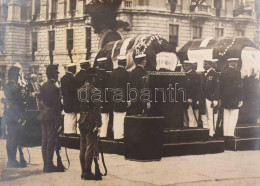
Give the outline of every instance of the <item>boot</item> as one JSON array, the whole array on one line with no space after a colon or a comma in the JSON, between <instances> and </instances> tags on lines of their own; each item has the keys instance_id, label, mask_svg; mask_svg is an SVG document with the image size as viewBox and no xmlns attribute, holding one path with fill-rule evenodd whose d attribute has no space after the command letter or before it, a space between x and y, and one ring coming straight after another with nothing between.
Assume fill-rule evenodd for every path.
<instances>
[{"instance_id":1,"label":"boot","mask_svg":"<svg viewBox=\"0 0 260 186\"><path fill-rule=\"evenodd\" d=\"M23 168L27 167L27 163L24 158L23 151L22 153L22 148L21 147L17 148L19 149L20 159L20 167Z\"/></svg>"},{"instance_id":2,"label":"boot","mask_svg":"<svg viewBox=\"0 0 260 186\"><path fill-rule=\"evenodd\" d=\"M54 172L59 172L57 168L54 164L52 164L48 165L45 169L46 174L47 173Z\"/></svg>"},{"instance_id":3,"label":"boot","mask_svg":"<svg viewBox=\"0 0 260 186\"><path fill-rule=\"evenodd\" d=\"M7 162L7 167L10 168L20 168L20 163L16 160L11 160Z\"/></svg>"},{"instance_id":4,"label":"boot","mask_svg":"<svg viewBox=\"0 0 260 186\"><path fill-rule=\"evenodd\" d=\"M83 174L83 178L81 179L86 180L96 180L96 177L95 176L92 172L88 172Z\"/></svg>"}]
</instances>

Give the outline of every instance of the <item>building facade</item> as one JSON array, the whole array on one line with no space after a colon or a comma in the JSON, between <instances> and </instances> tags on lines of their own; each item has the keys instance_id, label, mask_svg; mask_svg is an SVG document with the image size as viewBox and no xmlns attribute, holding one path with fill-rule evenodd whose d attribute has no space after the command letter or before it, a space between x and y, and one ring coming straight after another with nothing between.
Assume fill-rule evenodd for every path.
<instances>
[{"instance_id":1,"label":"building facade","mask_svg":"<svg viewBox=\"0 0 260 186\"><path fill-rule=\"evenodd\" d=\"M60 71L64 74L64 64L72 62L77 63L89 59L93 62L96 55L100 48L110 41L131 37L141 34L158 34L170 42L177 50L189 40L197 38L231 36L245 36L259 44L260 42L260 32L259 17L256 12L258 4L253 0L112 0L23 0L0 0L0 71L3 80L6 73L11 64L20 63L26 72L44 72L46 66L52 61L59 64ZM101 26L98 30L93 24L95 17L88 13L88 8L92 9L98 7L93 12L102 12L98 8L106 3L118 1L120 6L115 11L117 12L114 27ZM109 18L104 16L100 18L105 20Z\"/></svg>"}]
</instances>

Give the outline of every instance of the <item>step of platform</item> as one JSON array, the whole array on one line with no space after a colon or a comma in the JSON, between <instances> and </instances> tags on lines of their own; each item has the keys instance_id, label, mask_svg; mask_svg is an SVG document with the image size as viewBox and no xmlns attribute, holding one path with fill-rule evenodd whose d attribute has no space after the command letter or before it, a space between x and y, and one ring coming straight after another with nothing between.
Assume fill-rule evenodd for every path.
<instances>
[{"instance_id":1,"label":"step of platform","mask_svg":"<svg viewBox=\"0 0 260 186\"><path fill-rule=\"evenodd\" d=\"M239 151L252 150L260 150L260 137L254 138L256 137L251 137L253 138L244 138L230 139L226 139L225 142L225 150Z\"/></svg>"},{"instance_id":2,"label":"step of platform","mask_svg":"<svg viewBox=\"0 0 260 186\"><path fill-rule=\"evenodd\" d=\"M235 134L236 136L241 138L245 138L260 137L260 126L258 125L237 125L235 132Z\"/></svg>"},{"instance_id":3,"label":"step of platform","mask_svg":"<svg viewBox=\"0 0 260 186\"><path fill-rule=\"evenodd\" d=\"M209 131L208 129L198 128L181 128L177 129L164 129L163 138L163 143L169 143L186 142L199 141L208 140L209 136Z\"/></svg>"},{"instance_id":4,"label":"step of platform","mask_svg":"<svg viewBox=\"0 0 260 186\"><path fill-rule=\"evenodd\" d=\"M191 142L173 143L163 144L163 149L162 156L165 157L173 156L190 155L208 154L219 153L224 152L225 145L224 144L224 140L209 140L205 141L197 141Z\"/></svg>"}]
</instances>

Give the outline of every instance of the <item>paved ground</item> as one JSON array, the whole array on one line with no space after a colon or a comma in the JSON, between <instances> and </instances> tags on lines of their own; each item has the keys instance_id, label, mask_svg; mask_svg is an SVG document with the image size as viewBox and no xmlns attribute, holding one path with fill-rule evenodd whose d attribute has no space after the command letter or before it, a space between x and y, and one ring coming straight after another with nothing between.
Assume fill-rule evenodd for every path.
<instances>
[{"instance_id":1,"label":"paved ground","mask_svg":"<svg viewBox=\"0 0 260 186\"><path fill-rule=\"evenodd\" d=\"M79 150L69 150L68 152L71 163L70 169L64 173L43 173L42 170L43 165L41 157L41 151L40 147L33 148L29 149L31 156L31 163L27 168L21 169L10 169L6 168L6 159L5 140L0 140L0 161L1 171L0 175L1 181L0 186L11 185L24 185L28 186L61 185L65 186L70 185L76 186L81 185L99 186L103 185L110 186L133 186L172 185L178 186L183 185L207 186L224 185L230 186L231 185L238 186L247 185L249 186L260 185L260 151L253 151L235 152L227 151L221 154L199 155L163 158L160 162L138 162L125 160L123 156L105 154L105 158L109 173L103 180L98 182L94 181L84 181L80 179L80 166L78 157L79 155ZM64 164L66 165L64 149L62 149L62 155ZM28 154L25 153L25 158L28 159Z\"/></svg>"}]
</instances>

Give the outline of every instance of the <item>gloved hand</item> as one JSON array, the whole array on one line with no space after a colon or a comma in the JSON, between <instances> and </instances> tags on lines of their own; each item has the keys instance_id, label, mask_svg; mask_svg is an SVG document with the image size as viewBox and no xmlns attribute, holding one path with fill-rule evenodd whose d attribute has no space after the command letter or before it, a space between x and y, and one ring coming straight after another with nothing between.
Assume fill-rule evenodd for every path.
<instances>
[{"instance_id":1,"label":"gloved hand","mask_svg":"<svg viewBox=\"0 0 260 186\"><path fill-rule=\"evenodd\" d=\"M150 109L151 107L151 106L150 102L147 102L147 109Z\"/></svg>"},{"instance_id":2,"label":"gloved hand","mask_svg":"<svg viewBox=\"0 0 260 186\"><path fill-rule=\"evenodd\" d=\"M131 105L131 102L129 100L127 103L127 107L128 109Z\"/></svg>"},{"instance_id":3,"label":"gloved hand","mask_svg":"<svg viewBox=\"0 0 260 186\"><path fill-rule=\"evenodd\" d=\"M99 127L95 127L93 131L94 132L92 133L97 132L97 135L99 138L101 130Z\"/></svg>"},{"instance_id":4,"label":"gloved hand","mask_svg":"<svg viewBox=\"0 0 260 186\"><path fill-rule=\"evenodd\" d=\"M187 103L191 104L193 101L190 97L187 101Z\"/></svg>"},{"instance_id":5,"label":"gloved hand","mask_svg":"<svg viewBox=\"0 0 260 186\"><path fill-rule=\"evenodd\" d=\"M214 100L213 103L213 107L216 107L218 105L218 101Z\"/></svg>"},{"instance_id":6,"label":"gloved hand","mask_svg":"<svg viewBox=\"0 0 260 186\"><path fill-rule=\"evenodd\" d=\"M58 126L57 128L56 126L56 130L59 135L62 131L62 126Z\"/></svg>"}]
</instances>

